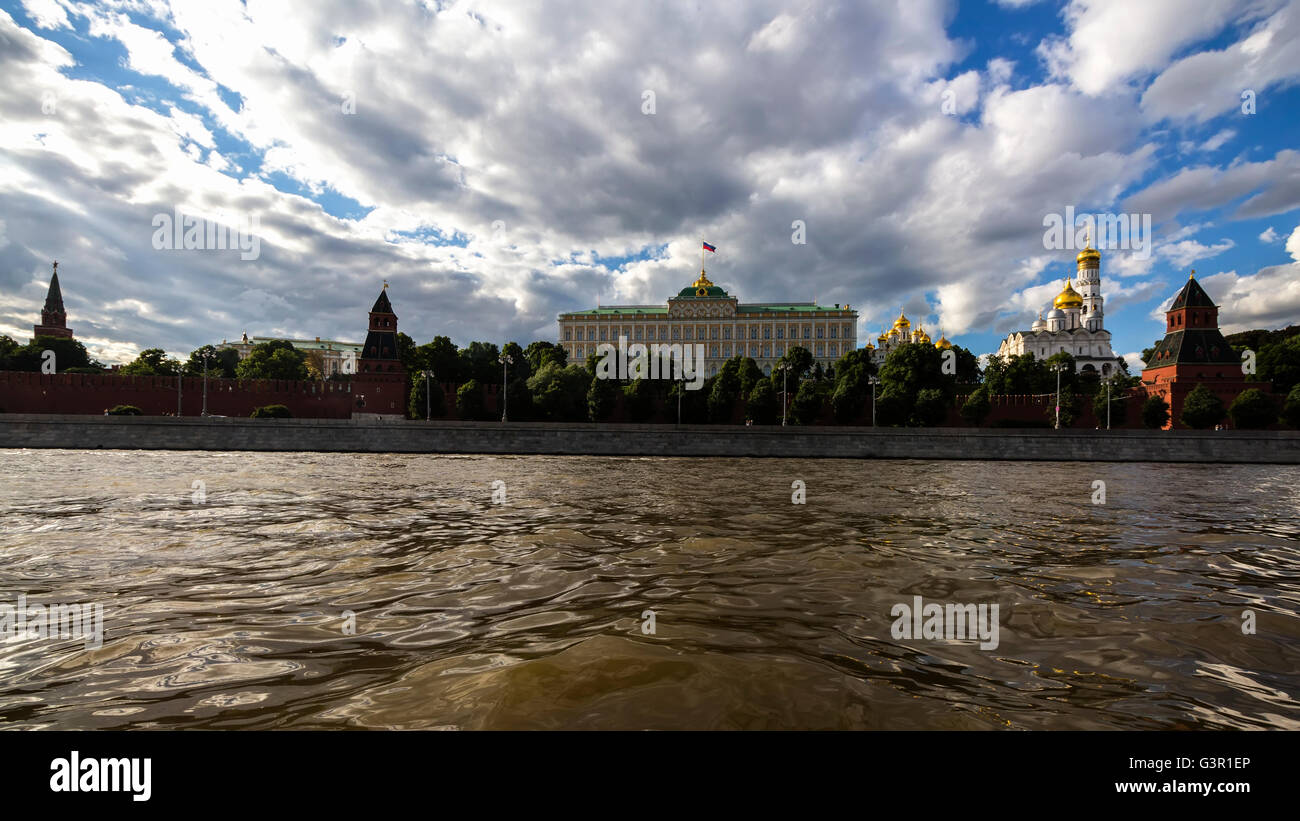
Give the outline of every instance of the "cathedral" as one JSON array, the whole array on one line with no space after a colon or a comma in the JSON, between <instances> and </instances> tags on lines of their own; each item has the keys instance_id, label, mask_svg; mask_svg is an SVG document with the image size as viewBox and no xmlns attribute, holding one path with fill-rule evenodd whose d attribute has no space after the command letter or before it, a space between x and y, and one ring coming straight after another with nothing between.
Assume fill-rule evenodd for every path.
<instances>
[{"instance_id":1,"label":"cathedral","mask_svg":"<svg viewBox=\"0 0 1300 821\"><path fill-rule=\"evenodd\" d=\"M1103 299L1100 283L1100 252L1092 247L1090 240L1077 257L1077 278L1079 286L1077 292L1067 276L1063 288L1045 317L1041 312L1028 331L1014 331L1002 342L997 352L998 357L1032 354L1039 359L1045 359L1057 353L1066 352L1073 355L1078 372L1093 371L1104 377L1113 374L1118 367L1117 358L1111 347L1111 335L1104 327Z\"/></svg>"},{"instance_id":2,"label":"cathedral","mask_svg":"<svg viewBox=\"0 0 1300 821\"><path fill-rule=\"evenodd\" d=\"M953 347L942 333L938 342L932 342L931 338L919 324L915 330L911 329L911 322L900 309L900 314L889 331L883 331L877 338L878 345L866 344L865 349L873 363L878 366L883 365L890 353L905 344L932 344L941 351Z\"/></svg>"}]
</instances>

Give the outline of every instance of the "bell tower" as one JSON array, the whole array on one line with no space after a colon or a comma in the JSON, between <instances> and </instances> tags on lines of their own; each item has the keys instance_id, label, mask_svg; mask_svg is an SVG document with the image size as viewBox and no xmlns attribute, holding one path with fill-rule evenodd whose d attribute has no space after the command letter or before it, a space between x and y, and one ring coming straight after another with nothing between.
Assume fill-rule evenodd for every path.
<instances>
[{"instance_id":1,"label":"bell tower","mask_svg":"<svg viewBox=\"0 0 1300 821\"><path fill-rule=\"evenodd\" d=\"M1086 247L1077 256L1077 277L1079 284L1078 292L1083 299L1081 314L1084 327L1090 331L1098 331L1104 328L1103 298L1101 292L1099 265L1101 254L1091 246L1090 228Z\"/></svg>"},{"instance_id":2,"label":"bell tower","mask_svg":"<svg viewBox=\"0 0 1300 821\"><path fill-rule=\"evenodd\" d=\"M72 338L74 332L66 327L66 312L64 308L57 272L57 260L53 264L53 273L41 313L41 323L34 327L34 337L45 336L49 337Z\"/></svg>"}]
</instances>

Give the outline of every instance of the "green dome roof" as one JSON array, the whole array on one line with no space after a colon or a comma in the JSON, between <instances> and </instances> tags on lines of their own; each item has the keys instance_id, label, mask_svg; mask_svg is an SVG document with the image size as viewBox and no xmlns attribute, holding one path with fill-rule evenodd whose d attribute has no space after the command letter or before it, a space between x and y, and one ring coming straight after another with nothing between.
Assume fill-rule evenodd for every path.
<instances>
[{"instance_id":1,"label":"green dome roof","mask_svg":"<svg viewBox=\"0 0 1300 821\"><path fill-rule=\"evenodd\" d=\"M689 286L680 291L678 297L724 297L728 296L724 289L717 286L713 286L698 288L694 286Z\"/></svg>"}]
</instances>

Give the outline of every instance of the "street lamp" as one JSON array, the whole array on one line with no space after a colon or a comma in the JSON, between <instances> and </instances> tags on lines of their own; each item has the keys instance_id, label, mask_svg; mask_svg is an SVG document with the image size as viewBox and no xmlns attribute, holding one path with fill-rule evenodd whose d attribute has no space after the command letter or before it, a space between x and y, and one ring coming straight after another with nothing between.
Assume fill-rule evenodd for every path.
<instances>
[{"instance_id":1,"label":"street lamp","mask_svg":"<svg viewBox=\"0 0 1300 821\"><path fill-rule=\"evenodd\" d=\"M787 387L787 377L790 367L788 363L783 363L777 366L777 370L781 372L782 376L782 426L786 426Z\"/></svg>"},{"instance_id":2,"label":"street lamp","mask_svg":"<svg viewBox=\"0 0 1300 821\"><path fill-rule=\"evenodd\" d=\"M871 376L867 378L871 385L872 391L872 426L876 427L876 386L880 383L880 379L876 376Z\"/></svg>"},{"instance_id":3,"label":"street lamp","mask_svg":"<svg viewBox=\"0 0 1300 821\"><path fill-rule=\"evenodd\" d=\"M1056 398L1055 417L1055 429L1060 429L1060 373L1065 370L1067 366L1062 363L1058 363L1052 366L1052 370L1056 372L1057 376Z\"/></svg>"},{"instance_id":4,"label":"street lamp","mask_svg":"<svg viewBox=\"0 0 1300 821\"><path fill-rule=\"evenodd\" d=\"M430 421L431 414L430 403L430 382L432 375L432 371L425 369L422 373L426 381L426 421Z\"/></svg>"},{"instance_id":5,"label":"street lamp","mask_svg":"<svg viewBox=\"0 0 1300 821\"><path fill-rule=\"evenodd\" d=\"M508 400L508 366L513 363L513 355L506 354L498 359L503 365L503 373L502 404L503 412L501 421L504 423L508 421L507 414L508 410L507 406Z\"/></svg>"},{"instance_id":6,"label":"street lamp","mask_svg":"<svg viewBox=\"0 0 1300 821\"><path fill-rule=\"evenodd\" d=\"M200 354L204 364L203 377L203 396L201 416L205 417L208 415L207 408L208 370L208 364L210 359L214 357L214 353L210 350L205 350Z\"/></svg>"}]
</instances>

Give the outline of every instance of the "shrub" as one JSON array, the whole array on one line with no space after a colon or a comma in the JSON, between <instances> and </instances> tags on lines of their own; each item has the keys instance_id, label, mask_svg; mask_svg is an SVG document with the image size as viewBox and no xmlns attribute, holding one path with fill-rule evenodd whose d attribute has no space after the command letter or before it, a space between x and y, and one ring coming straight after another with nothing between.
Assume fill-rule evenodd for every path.
<instances>
[{"instance_id":1,"label":"shrub","mask_svg":"<svg viewBox=\"0 0 1300 821\"><path fill-rule=\"evenodd\" d=\"M1169 421L1170 415L1168 403L1161 396L1151 396L1143 403L1141 411L1141 419L1144 427L1151 429L1162 429Z\"/></svg>"},{"instance_id":2,"label":"shrub","mask_svg":"<svg viewBox=\"0 0 1300 821\"><path fill-rule=\"evenodd\" d=\"M942 424L946 417L948 404L941 391L935 388L925 388L918 391L913 411L911 422L914 426L933 427Z\"/></svg>"},{"instance_id":3,"label":"shrub","mask_svg":"<svg viewBox=\"0 0 1300 821\"><path fill-rule=\"evenodd\" d=\"M981 387L968 397L960 409L960 414L965 421L972 426L979 427L991 411L991 406L986 388Z\"/></svg>"},{"instance_id":4,"label":"shrub","mask_svg":"<svg viewBox=\"0 0 1300 821\"><path fill-rule=\"evenodd\" d=\"M249 418L292 418L292 414L288 408L281 404L273 404L255 408Z\"/></svg>"},{"instance_id":5,"label":"shrub","mask_svg":"<svg viewBox=\"0 0 1300 821\"><path fill-rule=\"evenodd\" d=\"M1250 388L1240 393L1231 404L1227 412L1235 428L1242 429L1263 429L1274 423L1279 416L1274 398L1255 388Z\"/></svg>"},{"instance_id":6,"label":"shrub","mask_svg":"<svg viewBox=\"0 0 1300 821\"><path fill-rule=\"evenodd\" d=\"M457 409L461 420L482 420L486 418L486 409L481 384L475 379L471 379L457 389Z\"/></svg>"},{"instance_id":7,"label":"shrub","mask_svg":"<svg viewBox=\"0 0 1300 821\"><path fill-rule=\"evenodd\" d=\"M107 411L109 415L139 416L142 415L142 410L136 406L130 405L117 405Z\"/></svg>"},{"instance_id":8,"label":"shrub","mask_svg":"<svg viewBox=\"0 0 1300 821\"><path fill-rule=\"evenodd\" d=\"M1286 398L1281 415L1281 419L1286 425L1296 428L1300 428L1300 385L1296 385Z\"/></svg>"},{"instance_id":9,"label":"shrub","mask_svg":"<svg viewBox=\"0 0 1300 821\"><path fill-rule=\"evenodd\" d=\"M1110 400L1110 421L1112 426L1123 425L1126 420L1127 404L1123 392L1118 392L1112 389ZM1107 419L1107 409L1106 392L1104 388L1095 395L1093 403L1093 410L1100 427L1105 426Z\"/></svg>"},{"instance_id":10,"label":"shrub","mask_svg":"<svg viewBox=\"0 0 1300 821\"><path fill-rule=\"evenodd\" d=\"M764 378L758 380L750 392L746 404L746 414L757 425L768 425L776 423L779 417L779 409L780 401L779 396L772 383L769 379Z\"/></svg>"},{"instance_id":11,"label":"shrub","mask_svg":"<svg viewBox=\"0 0 1300 821\"><path fill-rule=\"evenodd\" d=\"M1223 401L1203 384L1198 384L1194 390L1186 396L1180 416L1180 420L1184 425L1196 429L1208 429L1221 421L1226 416Z\"/></svg>"}]
</instances>

